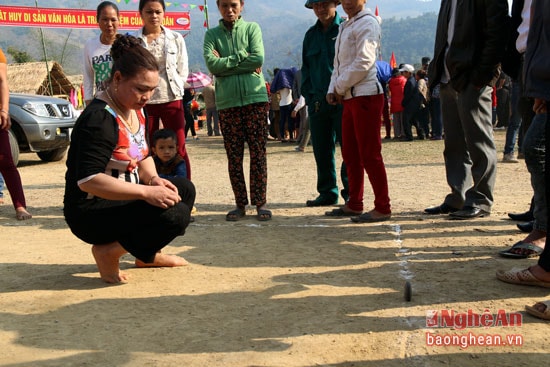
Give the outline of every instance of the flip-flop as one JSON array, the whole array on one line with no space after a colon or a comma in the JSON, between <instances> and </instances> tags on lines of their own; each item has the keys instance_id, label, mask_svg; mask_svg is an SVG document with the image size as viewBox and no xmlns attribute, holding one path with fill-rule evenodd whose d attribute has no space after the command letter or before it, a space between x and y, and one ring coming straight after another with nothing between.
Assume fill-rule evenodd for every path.
<instances>
[{"instance_id":1,"label":"flip-flop","mask_svg":"<svg viewBox=\"0 0 550 367\"><path fill-rule=\"evenodd\" d=\"M510 248L511 249L500 251L499 254L500 256L508 258L522 259L535 257L539 256L543 251L543 249L531 243L519 241ZM524 254L518 253L514 253L513 250L528 250L532 253Z\"/></svg>"},{"instance_id":2,"label":"flip-flop","mask_svg":"<svg viewBox=\"0 0 550 367\"><path fill-rule=\"evenodd\" d=\"M260 221L268 221L272 219L272 213L270 210L264 209L258 209L257 212L257 220Z\"/></svg>"},{"instance_id":3,"label":"flip-flop","mask_svg":"<svg viewBox=\"0 0 550 367\"><path fill-rule=\"evenodd\" d=\"M374 217L368 212L366 212L362 214L361 215L350 218L351 221L355 223L370 223L386 221L390 219L392 214L388 214L380 217Z\"/></svg>"},{"instance_id":4,"label":"flip-flop","mask_svg":"<svg viewBox=\"0 0 550 367\"><path fill-rule=\"evenodd\" d=\"M229 211L226 215L226 221L238 221L243 218L245 217L246 213L245 209L240 208L236 208L236 209Z\"/></svg>"},{"instance_id":5,"label":"flip-flop","mask_svg":"<svg viewBox=\"0 0 550 367\"><path fill-rule=\"evenodd\" d=\"M546 300L548 301L536 302L535 306L540 304L545 306L546 307L543 312L540 312L536 307L527 305L525 307L526 312L538 318L546 320L550 320L550 300Z\"/></svg>"},{"instance_id":6,"label":"flip-flop","mask_svg":"<svg viewBox=\"0 0 550 367\"><path fill-rule=\"evenodd\" d=\"M497 279L507 283L521 285L536 286L546 288L550 288L550 282L541 281L534 276L529 269L514 268L508 271L497 270L496 274Z\"/></svg>"},{"instance_id":7,"label":"flip-flop","mask_svg":"<svg viewBox=\"0 0 550 367\"><path fill-rule=\"evenodd\" d=\"M330 211L326 211L325 214L325 216L332 217L347 217L360 215L362 213L353 212L349 212L345 211L341 208L337 208Z\"/></svg>"}]
</instances>

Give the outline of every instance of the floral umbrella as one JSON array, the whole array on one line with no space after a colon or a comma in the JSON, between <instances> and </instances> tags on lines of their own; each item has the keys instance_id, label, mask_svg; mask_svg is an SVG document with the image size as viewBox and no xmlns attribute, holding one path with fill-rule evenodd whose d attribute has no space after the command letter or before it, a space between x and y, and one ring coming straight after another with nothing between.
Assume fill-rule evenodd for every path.
<instances>
[{"instance_id":1,"label":"floral umbrella","mask_svg":"<svg viewBox=\"0 0 550 367\"><path fill-rule=\"evenodd\" d=\"M197 89L205 87L211 84L212 83L212 79L206 74L202 72L193 72L188 75L188 77L186 81L190 88Z\"/></svg>"}]
</instances>

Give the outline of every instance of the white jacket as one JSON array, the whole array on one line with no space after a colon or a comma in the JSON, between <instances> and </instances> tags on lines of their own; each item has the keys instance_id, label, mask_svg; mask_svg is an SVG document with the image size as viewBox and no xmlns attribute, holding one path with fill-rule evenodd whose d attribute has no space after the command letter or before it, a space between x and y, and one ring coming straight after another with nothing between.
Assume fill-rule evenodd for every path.
<instances>
[{"instance_id":1,"label":"white jacket","mask_svg":"<svg viewBox=\"0 0 550 367\"><path fill-rule=\"evenodd\" d=\"M383 93L382 87L377 78L376 62L381 36L381 27L378 19L369 9L365 9L341 24L335 46L334 70L332 74L328 92L343 95L345 100L359 96L375 95Z\"/></svg>"},{"instance_id":2,"label":"white jacket","mask_svg":"<svg viewBox=\"0 0 550 367\"><path fill-rule=\"evenodd\" d=\"M165 27L161 26L165 34L166 40L165 48L166 66L166 71L168 76L170 88L177 99L181 99L184 94L185 83L189 74L188 63L188 56L185 42L182 35L176 32L172 31ZM146 38L143 34L143 28L142 28L135 32L135 37L140 38L144 44L147 44Z\"/></svg>"}]
</instances>

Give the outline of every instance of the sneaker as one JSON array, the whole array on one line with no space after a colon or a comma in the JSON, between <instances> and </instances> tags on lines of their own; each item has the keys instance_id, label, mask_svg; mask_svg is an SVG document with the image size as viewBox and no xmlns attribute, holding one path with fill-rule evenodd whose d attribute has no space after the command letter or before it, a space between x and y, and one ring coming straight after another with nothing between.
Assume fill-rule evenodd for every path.
<instances>
[{"instance_id":1,"label":"sneaker","mask_svg":"<svg viewBox=\"0 0 550 367\"><path fill-rule=\"evenodd\" d=\"M507 163L518 163L519 161L514 157L514 153L512 152L513 153L504 154L502 162Z\"/></svg>"},{"instance_id":2,"label":"sneaker","mask_svg":"<svg viewBox=\"0 0 550 367\"><path fill-rule=\"evenodd\" d=\"M299 147L301 146L297 146L293 149L297 152L304 152L304 148Z\"/></svg>"}]
</instances>

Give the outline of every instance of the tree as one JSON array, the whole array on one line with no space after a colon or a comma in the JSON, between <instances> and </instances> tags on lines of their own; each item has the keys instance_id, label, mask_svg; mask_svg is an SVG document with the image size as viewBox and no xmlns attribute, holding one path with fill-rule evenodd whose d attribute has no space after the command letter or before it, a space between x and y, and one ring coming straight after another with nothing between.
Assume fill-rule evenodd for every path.
<instances>
[{"instance_id":1,"label":"tree","mask_svg":"<svg viewBox=\"0 0 550 367\"><path fill-rule=\"evenodd\" d=\"M15 63L24 63L34 61L32 57L25 51L22 51L14 47L10 46L7 49L7 53L11 56Z\"/></svg>"}]
</instances>

